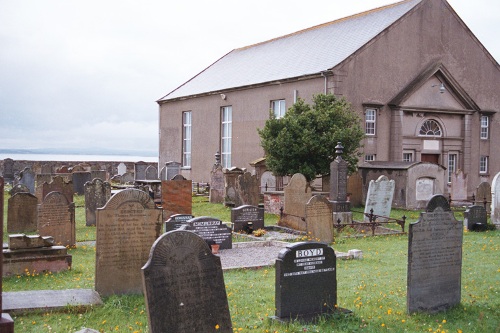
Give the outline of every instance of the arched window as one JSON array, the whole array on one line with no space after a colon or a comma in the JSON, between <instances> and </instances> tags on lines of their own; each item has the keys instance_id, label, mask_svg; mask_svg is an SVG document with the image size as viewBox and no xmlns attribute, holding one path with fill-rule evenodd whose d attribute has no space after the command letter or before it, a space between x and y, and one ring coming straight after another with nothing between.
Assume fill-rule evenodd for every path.
<instances>
[{"instance_id":1,"label":"arched window","mask_svg":"<svg viewBox=\"0 0 500 333\"><path fill-rule=\"evenodd\" d=\"M442 133L441 129L438 123L434 120L426 120L422 125L420 131L419 130L419 135L424 136L441 137Z\"/></svg>"}]
</instances>

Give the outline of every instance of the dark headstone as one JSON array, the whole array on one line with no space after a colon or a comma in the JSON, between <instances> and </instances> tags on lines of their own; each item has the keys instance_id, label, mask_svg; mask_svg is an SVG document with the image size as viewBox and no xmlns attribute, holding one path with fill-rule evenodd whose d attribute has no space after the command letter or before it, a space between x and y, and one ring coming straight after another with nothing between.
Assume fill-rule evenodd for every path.
<instances>
[{"instance_id":1,"label":"dark headstone","mask_svg":"<svg viewBox=\"0 0 500 333\"><path fill-rule=\"evenodd\" d=\"M340 221L343 223L352 223L351 203L347 199L347 194L348 164L342 157L344 147L338 142L335 153L338 155L330 164L330 201L332 202L333 218L334 221Z\"/></svg>"},{"instance_id":2,"label":"dark headstone","mask_svg":"<svg viewBox=\"0 0 500 333\"><path fill-rule=\"evenodd\" d=\"M184 225L187 225L187 223L190 219L194 218L194 216L189 214L173 214L165 223L165 228L164 232L167 232L179 229L181 227Z\"/></svg>"},{"instance_id":3,"label":"dark headstone","mask_svg":"<svg viewBox=\"0 0 500 333\"><path fill-rule=\"evenodd\" d=\"M238 232L242 231L247 233L251 233L252 231L264 228L264 209L256 206L248 205L244 205L239 207L231 209L231 221L233 224L233 231Z\"/></svg>"},{"instance_id":4,"label":"dark headstone","mask_svg":"<svg viewBox=\"0 0 500 333\"><path fill-rule=\"evenodd\" d=\"M173 161L170 161L165 163L165 171L164 178L161 179L164 180L172 180L176 175L180 174L181 170L181 163Z\"/></svg>"},{"instance_id":5,"label":"dark headstone","mask_svg":"<svg viewBox=\"0 0 500 333\"><path fill-rule=\"evenodd\" d=\"M5 180L5 181L10 183L13 182L14 178L14 160L10 158L6 158L5 160L4 158L4 165L3 163L4 168L3 172L3 176Z\"/></svg>"},{"instance_id":6,"label":"dark headstone","mask_svg":"<svg viewBox=\"0 0 500 333\"><path fill-rule=\"evenodd\" d=\"M110 183L104 181L98 178L94 178L91 182L86 182L84 186L85 192L85 200L86 226L92 226L96 224L96 209L104 206L111 196L111 187Z\"/></svg>"},{"instance_id":7,"label":"dark headstone","mask_svg":"<svg viewBox=\"0 0 500 333\"><path fill-rule=\"evenodd\" d=\"M5 333L14 333L14 323L12 319L9 314L1 312L3 308L2 297L2 287L3 267L3 263L0 267L0 332ZM4 240L3 239L3 231L4 203L4 178L0 176L0 239Z\"/></svg>"},{"instance_id":8,"label":"dark headstone","mask_svg":"<svg viewBox=\"0 0 500 333\"><path fill-rule=\"evenodd\" d=\"M8 233L16 233L35 232L37 229L37 216L38 198L29 192L20 192L8 199L8 206L7 229Z\"/></svg>"},{"instance_id":9,"label":"dark headstone","mask_svg":"<svg viewBox=\"0 0 500 333\"><path fill-rule=\"evenodd\" d=\"M50 192L44 199L42 203L38 207L38 233L42 236L53 236L56 245L69 246L74 246L76 242L75 211L75 207L74 203L68 201L62 193L58 192Z\"/></svg>"},{"instance_id":10,"label":"dark headstone","mask_svg":"<svg viewBox=\"0 0 500 333\"><path fill-rule=\"evenodd\" d=\"M323 243L313 242L302 242L289 245L279 253L276 263L276 274L275 297L276 317L281 320L292 320L296 319L311 320L319 315L335 312L337 305L336 255L332 248Z\"/></svg>"},{"instance_id":11,"label":"dark headstone","mask_svg":"<svg viewBox=\"0 0 500 333\"><path fill-rule=\"evenodd\" d=\"M218 244L220 249L232 249L232 232L230 228L220 220L210 217L203 216L191 219L188 224L185 230L192 231L204 239L210 245L214 244Z\"/></svg>"},{"instance_id":12,"label":"dark headstone","mask_svg":"<svg viewBox=\"0 0 500 333\"><path fill-rule=\"evenodd\" d=\"M148 165L146 162L140 161L138 162L136 162L134 166L134 170L135 180L145 180L146 178L146 169Z\"/></svg>"},{"instance_id":13,"label":"dark headstone","mask_svg":"<svg viewBox=\"0 0 500 333\"><path fill-rule=\"evenodd\" d=\"M476 190L475 197L475 201L474 205L485 205L485 207L488 213L490 212L492 199L491 186L488 182L483 182L478 185L478 186Z\"/></svg>"},{"instance_id":14,"label":"dark headstone","mask_svg":"<svg viewBox=\"0 0 500 333\"><path fill-rule=\"evenodd\" d=\"M9 193L11 196L11 197L18 193L30 193L29 189L26 185L22 184L18 184L14 186L13 186Z\"/></svg>"},{"instance_id":15,"label":"dark headstone","mask_svg":"<svg viewBox=\"0 0 500 333\"><path fill-rule=\"evenodd\" d=\"M112 196L105 206L97 209L96 240L96 256L95 289L101 295L142 293L141 273L140 269L147 260L152 245L160 234L161 228L161 210L156 208L154 203L148 193L135 189L126 189Z\"/></svg>"},{"instance_id":16,"label":"dark headstone","mask_svg":"<svg viewBox=\"0 0 500 333\"><path fill-rule=\"evenodd\" d=\"M91 178L92 180L96 178L100 179L104 181L107 181L108 179L108 175L107 171L103 170L93 170L90 172L91 174L90 180Z\"/></svg>"},{"instance_id":17,"label":"dark headstone","mask_svg":"<svg viewBox=\"0 0 500 333\"><path fill-rule=\"evenodd\" d=\"M483 231L487 230L487 212L483 205L476 205L474 206L468 207L464 213L464 224L468 230L473 231Z\"/></svg>"},{"instance_id":18,"label":"dark headstone","mask_svg":"<svg viewBox=\"0 0 500 333\"><path fill-rule=\"evenodd\" d=\"M408 260L407 287L407 307L408 313L419 312L440 312L460 303L461 293L462 241L463 237L463 228L461 223L455 219L453 212L449 210L446 198L441 195L436 195L429 202L426 211L421 213L420 218L417 222L410 224L409 231Z\"/></svg>"},{"instance_id":19,"label":"dark headstone","mask_svg":"<svg viewBox=\"0 0 500 333\"><path fill-rule=\"evenodd\" d=\"M153 245L147 262L142 269L143 283L150 333L157 333L169 332L174 333L195 332L212 333L233 333L220 258L212 254L210 249L202 238L190 232L178 230L163 234Z\"/></svg>"},{"instance_id":20,"label":"dark headstone","mask_svg":"<svg viewBox=\"0 0 500 333\"><path fill-rule=\"evenodd\" d=\"M84 195L85 191L84 188L84 184L89 181L91 181L91 173L86 171L80 171L78 172L73 172L72 175L73 188L74 192L75 193L79 195Z\"/></svg>"},{"instance_id":21,"label":"dark headstone","mask_svg":"<svg viewBox=\"0 0 500 333\"><path fill-rule=\"evenodd\" d=\"M152 165L150 165L146 168L145 173L146 180L158 180L158 171L156 167Z\"/></svg>"}]
</instances>

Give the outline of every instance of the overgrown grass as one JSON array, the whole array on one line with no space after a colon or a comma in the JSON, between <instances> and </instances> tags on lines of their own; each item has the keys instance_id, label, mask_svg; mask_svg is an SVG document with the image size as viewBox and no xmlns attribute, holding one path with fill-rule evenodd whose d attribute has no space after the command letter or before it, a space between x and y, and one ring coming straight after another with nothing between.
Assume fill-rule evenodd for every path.
<instances>
[{"instance_id":1,"label":"overgrown grass","mask_svg":"<svg viewBox=\"0 0 500 333\"><path fill-rule=\"evenodd\" d=\"M340 307L352 310L352 315L323 316L316 324L305 324L298 322L283 324L269 319L274 313L275 272L273 267L257 269L242 269L224 272L224 276L234 332L323 332L500 332L500 263L498 256L500 249L500 231L490 231L482 233L468 232L464 233L462 280L462 303L449 311L433 315L423 314L407 315L406 310L406 277L408 236L404 235L352 238L337 237L333 248L344 253L350 249L359 249L363 251L363 260L337 261L338 303ZM104 332L147 332L147 318L143 296L115 296L104 298L104 305L90 308L68 307L64 311L32 313L13 316L17 332L73 332L85 327L93 328ZM95 246L80 246L69 251L73 256L73 267L71 271L54 274L32 272L28 275L3 278L3 291L54 289L94 288ZM211 205L195 197L193 211L196 216L214 216L228 222L229 209L218 205ZM85 227L84 211L77 220L78 239L85 239L89 229L96 229ZM419 212L405 212L409 215L415 213L414 221L418 220Z\"/></svg>"}]
</instances>

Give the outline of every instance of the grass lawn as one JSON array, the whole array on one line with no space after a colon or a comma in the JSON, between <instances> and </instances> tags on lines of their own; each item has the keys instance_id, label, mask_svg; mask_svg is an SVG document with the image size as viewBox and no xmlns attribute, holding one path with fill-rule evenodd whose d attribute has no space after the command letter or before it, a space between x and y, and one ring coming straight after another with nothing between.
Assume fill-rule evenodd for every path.
<instances>
[{"instance_id":1,"label":"grass lawn","mask_svg":"<svg viewBox=\"0 0 500 333\"><path fill-rule=\"evenodd\" d=\"M483 233L468 232L464 233L462 280L462 299L461 304L446 312L433 315L421 314L407 315L406 310L406 277L408 236L404 235L352 238L337 237L333 247L337 250L361 249L364 257L360 260L337 261L338 305L353 311L352 315L323 317L315 324L303 324L296 322L281 324L268 319L274 314L275 267L226 271L224 275L234 332L387 332L500 332L500 231L488 231ZM115 296L104 298L104 305L87 309L70 307L58 312L42 312L13 316L16 332L74 332L86 326L104 332L147 332L147 318L143 296L133 296ZM73 270L55 274L33 274L3 278L3 291L49 289L94 288L95 246L79 246L68 251L73 255ZM226 222L230 220L230 209L207 203L206 198L195 197L193 211L194 216L215 216ZM81 197L77 199L77 241L95 239L95 227L85 227L84 205L78 204ZM406 214L409 222L417 221L419 212L394 211L394 217L400 217L402 213ZM274 215L266 216L266 224L275 224L277 219ZM456 214L457 219L462 220L461 214Z\"/></svg>"}]
</instances>

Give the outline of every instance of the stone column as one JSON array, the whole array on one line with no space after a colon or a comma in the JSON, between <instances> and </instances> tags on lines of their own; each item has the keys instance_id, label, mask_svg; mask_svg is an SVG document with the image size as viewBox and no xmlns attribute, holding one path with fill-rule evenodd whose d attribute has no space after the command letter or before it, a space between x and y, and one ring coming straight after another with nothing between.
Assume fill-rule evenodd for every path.
<instances>
[{"instance_id":1,"label":"stone column","mask_svg":"<svg viewBox=\"0 0 500 333\"><path fill-rule=\"evenodd\" d=\"M339 141L336 147L337 158L330 164L330 201L333 207L333 222L337 223L340 218L341 223L352 223L352 213L350 210L350 202L347 201L347 183L348 165L346 161L342 159L343 147Z\"/></svg>"}]
</instances>

